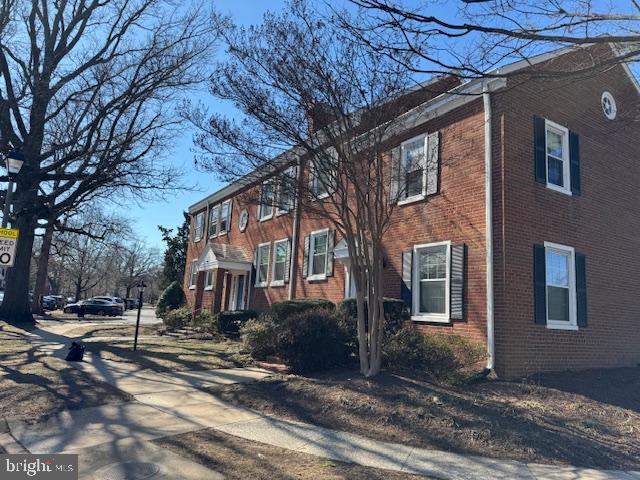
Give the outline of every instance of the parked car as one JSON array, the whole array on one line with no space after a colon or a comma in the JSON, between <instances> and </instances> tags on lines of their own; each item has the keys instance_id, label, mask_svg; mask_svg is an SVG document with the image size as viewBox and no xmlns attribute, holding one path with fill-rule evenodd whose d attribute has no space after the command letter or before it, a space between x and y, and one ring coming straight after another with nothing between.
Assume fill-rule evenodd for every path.
<instances>
[{"instance_id":1,"label":"parked car","mask_svg":"<svg viewBox=\"0 0 640 480\"><path fill-rule=\"evenodd\" d=\"M85 314L104 316L117 316L122 314L123 312L122 306L116 303L101 299L91 298L93 299L83 300L79 302L66 305L63 311L66 313L77 314L80 308L83 308Z\"/></svg>"},{"instance_id":2,"label":"parked car","mask_svg":"<svg viewBox=\"0 0 640 480\"><path fill-rule=\"evenodd\" d=\"M56 301L56 309L62 309L65 303L64 301L64 297L61 295L49 295L46 297L49 297Z\"/></svg>"},{"instance_id":3,"label":"parked car","mask_svg":"<svg viewBox=\"0 0 640 480\"><path fill-rule=\"evenodd\" d=\"M42 309L45 310L54 310L58 309L57 301L54 297L50 296L43 296L41 301Z\"/></svg>"},{"instance_id":4,"label":"parked car","mask_svg":"<svg viewBox=\"0 0 640 480\"><path fill-rule=\"evenodd\" d=\"M127 298L125 300L128 309L136 309L138 308L139 300L134 298Z\"/></svg>"},{"instance_id":5,"label":"parked car","mask_svg":"<svg viewBox=\"0 0 640 480\"><path fill-rule=\"evenodd\" d=\"M104 300L109 301L113 303L115 303L121 306L124 312L127 308L125 302L122 298L113 296L97 296L90 298L93 299Z\"/></svg>"}]
</instances>

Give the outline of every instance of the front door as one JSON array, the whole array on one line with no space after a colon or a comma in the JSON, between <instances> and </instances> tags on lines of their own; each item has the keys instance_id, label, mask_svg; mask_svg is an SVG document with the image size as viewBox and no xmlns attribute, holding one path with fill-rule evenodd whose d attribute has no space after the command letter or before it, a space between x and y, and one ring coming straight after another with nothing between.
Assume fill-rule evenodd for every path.
<instances>
[{"instance_id":1,"label":"front door","mask_svg":"<svg viewBox=\"0 0 640 480\"><path fill-rule=\"evenodd\" d=\"M244 309L244 299L245 281L246 275L242 274L232 274L231 282L229 306L230 310L240 310Z\"/></svg>"}]
</instances>

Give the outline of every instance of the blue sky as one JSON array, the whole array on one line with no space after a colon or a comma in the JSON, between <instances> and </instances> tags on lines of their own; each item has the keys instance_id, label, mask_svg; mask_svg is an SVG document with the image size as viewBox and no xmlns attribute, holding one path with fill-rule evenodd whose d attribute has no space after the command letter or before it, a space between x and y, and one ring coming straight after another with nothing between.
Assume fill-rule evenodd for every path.
<instances>
[{"instance_id":1,"label":"blue sky","mask_svg":"<svg viewBox=\"0 0 640 480\"><path fill-rule=\"evenodd\" d=\"M145 238L149 247L165 248L157 226L176 227L183 221L182 213L190 205L224 185L217 181L214 175L193 169L192 136L192 131L186 130L171 152L167 157L176 164L185 166L186 174L182 183L198 189L198 191L191 191L185 190L168 195L165 199L149 202L133 207L130 212L122 212L133 219L132 224L138 237ZM237 22L248 24L260 23L264 13L269 10L276 11L281 10L285 4L284 0L216 0L215 6L219 12L230 15ZM219 112L233 114L233 106L215 103L204 90L199 96L202 101L206 102Z\"/></svg>"}]
</instances>

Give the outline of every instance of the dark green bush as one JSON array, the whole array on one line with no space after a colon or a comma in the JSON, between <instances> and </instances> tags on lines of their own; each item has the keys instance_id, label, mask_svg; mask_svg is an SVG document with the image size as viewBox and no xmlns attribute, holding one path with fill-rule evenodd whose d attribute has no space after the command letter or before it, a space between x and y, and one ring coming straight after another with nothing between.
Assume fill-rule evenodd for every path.
<instances>
[{"instance_id":1,"label":"dark green bush","mask_svg":"<svg viewBox=\"0 0 640 480\"><path fill-rule=\"evenodd\" d=\"M235 311L227 311L221 312L216 315L216 321L219 332L231 335L238 335L243 324L247 322L248 320L258 318L258 314L252 310L239 310Z\"/></svg>"},{"instance_id":2,"label":"dark green bush","mask_svg":"<svg viewBox=\"0 0 640 480\"><path fill-rule=\"evenodd\" d=\"M427 371L439 376L451 376L463 369L472 366L484 357L484 348L478 343L457 335L426 335L407 325L390 337L385 343L383 350L386 364L393 367Z\"/></svg>"},{"instance_id":3,"label":"dark green bush","mask_svg":"<svg viewBox=\"0 0 640 480\"><path fill-rule=\"evenodd\" d=\"M293 373L303 373L332 368L345 364L348 359L347 337L335 314L325 309L316 309L293 315L277 324L277 354L280 355Z\"/></svg>"},{"instance_id":4,"label":"dark green bush","mask_svg":"<svg viewBox=\"0 0 640 480\"><path fill-rule=\"evenodd\" d=\"M167 312L177 309L185 303L185 296L181 285L178 281L174 281L163 291L156 305L156 315L162 319Z\"/></svg>"},{"instance_id":5,"label":"dark green bush","mask_svg":"<svg viewBox=\"0 0 640 480\"><path fill-rule=\"evenodd\" d=\"M277 322L283 322L293 315L300 314L312 310L323 309L333 311L335 308L335 304L327 300L323 299L306 298L304 299L300 299L274 302L271 307L274 319Z\"/></svg>"},{"instance_id":6,"label":"dark green bush","mask_svg":"<svg viewBox=\"0 0 640 480\"><path fill-rule=\"evenodd\" d=\"M264 360L267 356L277 354L277 346L278 334L277 327L272 318L268 316L259 316L261 317L248 320L240 329L240 335L242 339L245 350L254 358Z\"/></svg>"},{"instance_id":7,"label":"dark green bush","mask_svg":"<svg viewBox=\"0 0 640 480\"><path fill-rule=\"evenodd\" d=\"M385 314L385 324L384 326L385 338L389 338L392 335L396 334L410 318L410 314L404 302L400 299L388 298L383 298L383 306ZM351 347L357 349L357 303L355 298L350 298L342 301L338 306L338 311L343 322L348 336ZM367 312L367 304L365 301L365 315Z\"/></svg>"},{"instance_id":8,"label":"dark green bush","mask_svg":"<svg viewBox=\"0 0 640 480\"><path fill-rule=\"evenodd\" d=\"M218 332L217 318L212 314L210 310L200 310L196 315L191 318L190 325L192 327L196 330L200 332L206 333L217 334Z\"/></svg>"},{"instance_id":9,"label":"dark green bush","mask_svg":"<svg viewBox=\"0 0 640 480\"><path fill-rule=\"evenodd\" d=\"M165 313L162 319L165 326L168 331L173 331L177 329L183 328L192 322L192 312L189 307L185 306L180 308L171 310Z\"/></svg>"}]
</instances>

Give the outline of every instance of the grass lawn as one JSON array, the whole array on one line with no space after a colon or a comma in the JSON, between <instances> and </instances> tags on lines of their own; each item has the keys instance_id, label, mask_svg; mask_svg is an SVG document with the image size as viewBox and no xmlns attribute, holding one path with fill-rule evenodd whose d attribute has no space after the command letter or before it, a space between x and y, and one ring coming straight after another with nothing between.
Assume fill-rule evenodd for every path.
<instances>
[{"instance_id":1,"label":"grass lawn","mask_svg":"<svg viewBox=\"0 0 640 480\"><path fill-rule=\"evenodd\" d=\"M276 480L310 478L316 479L385 480L400 480L421 479L425 477L337 462L260 443L253 442L210 429L206 429L177 436L166 437L153 442L221 473L228 480L244 480L248 479L267 480Z\"/></svg>"},{"instance_id":2,"label":"grass lawn","mask_svg":"<svg viewBox=\"0 0 640 480\"><path fill-rule=\"evenodd\" d=\"M66 361L37 352L27 341L24 331L0 321L0 418L7 420L36 420L41 417L56 413L62 410L95 406L110 403L130 400L130 396L105 383L96 380L69 365Z\"/></svg>"},{"instance_id":3,"label":"grass lawn","mask_svg":"<svg viewBox=\"0 0 640 480\"><path fill-rule=\"evenodd\" d=\"M116 337L120 336L127 337L133 337L135 334L135 325L95 325L97 324L83 325L79 324L77 327L65 331L65 335L72 337ZM159 330L159 325L140 325L139 330L139 336L148 336L157 335Z\"/></svg>"},{"instance_id":4,"label":"grass lawn","mask_svg":"<svg viewBox=\"0 0 640 480\"><path fill-rule=\"evenodd\" d=\"M490 381L455 385L400 376L385 372L372 379L364 379L356 371L325 374L311 378L289 375L279 375L249 384L217 387L214 392L224 400L248 406L263 412L339 430L345 430L375 439L461 453L524 461L609 469L640 469L640 367L611 370L550 374L526 383Z\"/></svg>"},{"instance_id":5,"label":"grass lawn","mask_svg":"<svg viewBox=\"0 0 640 480\"><path fill-rule=\"evenodd\" d=\"M241 353L241 342L223 339L204 340L190 339L161 338L139 340L137 352L132 351L132 341L98 341L85 343L87 350L104 359L114 361L135 363L144 368L149 368L158 371L172 372L177 371L240 367L251 364L251 360L248 355Z\"/></svg>"}]
</instances>

